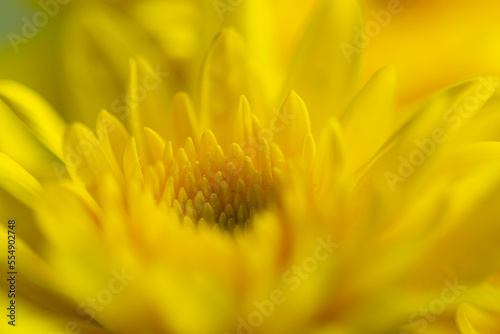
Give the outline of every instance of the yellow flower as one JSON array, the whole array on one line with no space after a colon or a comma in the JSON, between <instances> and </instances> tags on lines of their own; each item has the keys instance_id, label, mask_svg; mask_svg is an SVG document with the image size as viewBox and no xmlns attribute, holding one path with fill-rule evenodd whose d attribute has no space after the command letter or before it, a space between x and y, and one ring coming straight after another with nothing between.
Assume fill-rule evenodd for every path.
<instances>
[{"instance_id":1,"label":"yellow flower","mask_svg":"<svg viewBox=\"0 0 500 334\"><path fill-rule=\"evenodd\" d=\"M26 87L10 81L0 82L3 115L15 114L47 150L43 162L55 175L34 177L10 156L0 153L0 186L17 200L15 208L3 201L2 220L16 218L16 224L2 225L1 237L7 239L7 231L17 230L17 307L24 312L15 325L25 333L67 332L104 333L328 333L407 332L468 333L469 311L477 309L485 284L500 271L498 210L499 158L498 78L490 75L459 82L408 113L398 114L393 106L398 95L394 67L383 67L358 91L362 55L354 53L348 62L340 46L355 39L355 26L360 24L360 9L355 1L323 1L314 14L288 68L274 71L259 38L247 32L244 39L233 27L221 30L205 55L198 95L192 86L179 86L172 69L156 65L156 58L133 57L128 65L118 56L124 33L134 32L112 24L116 39L105 39L94 30L94 38L110 48L107 66L128 66L129 88L113 110L99 112L95 125L90 128L80 123L66 124L46 102ZM10 281L2 281L2 305L7 305ZM85 68L69 67L84 77ZM241 15L257 15L246 7ZM26 215L16 216L20 207L26 209ZM74 87L80 95L82 87L78 81ZM83 96L73 102L78 108Z\"/></svg>"}]
</instances>

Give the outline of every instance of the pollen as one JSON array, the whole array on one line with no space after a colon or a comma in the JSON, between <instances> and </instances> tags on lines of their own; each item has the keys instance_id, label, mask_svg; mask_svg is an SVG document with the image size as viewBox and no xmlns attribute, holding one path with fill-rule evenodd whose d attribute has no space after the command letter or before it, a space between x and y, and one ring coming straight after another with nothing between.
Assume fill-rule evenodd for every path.
<instances>
[{"instance_id":1,"label":"pollen","mask_svg":"<svg viewBox=\"0 0 500 334\"><path fill-rule=\"evenodd\" d=\"M158 200L163 202L170 208L175 211L181 222L188 225L215 227L225 231L234 232L238 227L243 230L251 228L254 215L267 207L269 195L273 191L275 180L280 172L278 167L273 165L270 145L263 139L258 144L243 150L239 144L235 143L231 144L225 153L211 131L207 130L203 135L196 149L192 138L187 138L184 147L179 148L174 155L171 143L167 143L162 160L168 178Z\"/></svg>"}]
</instances>

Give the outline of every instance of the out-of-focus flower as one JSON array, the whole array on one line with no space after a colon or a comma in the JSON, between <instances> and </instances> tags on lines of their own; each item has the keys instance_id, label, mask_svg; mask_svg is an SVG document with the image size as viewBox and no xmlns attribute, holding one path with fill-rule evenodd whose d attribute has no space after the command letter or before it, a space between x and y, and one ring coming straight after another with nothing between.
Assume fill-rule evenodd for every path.
<instances>
[{"instance_id":1,"label":"out-of-focus flower","mask_svg":"<svg viewBox=\"0 0 500 334\"><path fill-rule=\"evenodd\" d=\"M105 37L89 26L76 41L101 41L101 48L109 47L104 69L128 67L120 76L129 77L127 91L115 110L99 112L95 126L88 127L80 123L67 126L50 106L29 89L10 81L0 82L1 107L16 115L46 149L47 167L57 172L59 182L32 175L9 155L0 154L0 186L36 216L19 222L19 255L28 266L19 264L19 301L30 320L26 334L79 329L87 333L385 333L393 331L451 333L467 330L463 309L476 304L485 280L499 272L500 233L498 199L500 149L498 127L498 78L490 75L461 82L438 94L404 118L394 111L397 86L394 68L384 66L359 90L361 54L354 53L348 63L339 45L355 39L355 27L361 24L360 9L355 1L323 1L312 16L298 46L287 51L294 56L289 67L283 65L284 78L276 78L260 35L252 36L250 26L242 38L235 28L222 29L210 46L204 60L194 101L178 87L193 91L195 85L182 86L176 72L181 67L165 67L144 49L145 58L136 56L126 65L118 55L138 31L111 24L116 38ZM107 85L95 90L83 69L69 67L75 76L72 87L76 93L98 98ZM272 110L277 100L284 101L280 109ZM256 14L243 7L241 15ZM75 108L86 101L75 98Z\"/></svg>"},{"instance_id":2,"label":"out-of-focus flower","mask_svg":"<svg viewBox=\"0 0 500 334\"><path fill-rule=\"evenodd\" d=\"M389 63L394 65L399 75L399 103L405 105L412 104L415 100L424 98L448 85L468 77L490 73L500 73L500 64L497 60L500 56L498 37L500 26L497 15L500 9L498 1L482 0L478 2L441 0L437 1L420 1L402 0L398 1L374 0L363 0L366 21L382 22L380 32L369 39L365 58L367 62L366 78L382 66ZM400 3L398 13L388 18L378 17L395 3Z\"/></svg>"}]
</instances>

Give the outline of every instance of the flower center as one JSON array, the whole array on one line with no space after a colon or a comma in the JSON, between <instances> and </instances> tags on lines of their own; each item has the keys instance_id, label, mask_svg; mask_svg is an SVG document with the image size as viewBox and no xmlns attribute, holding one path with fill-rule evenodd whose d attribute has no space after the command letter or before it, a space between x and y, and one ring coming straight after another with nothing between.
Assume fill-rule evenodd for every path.
<instances>
[{"instance_id":1,"label":"flower center","mask_svg":"<svg viewBox=\"0 0 500 334\"><path fill-rule=\"evenodd\" d=\"M182 222L189 225L206 225L211 226L218 225L219 229L232 232L239 227L244 230L250 228L254 214L267 206L268 195L273 188L273 170L269 145L265 142L249 150L246 154L236 142L232 144L226 154L218 144L212 132L208 131L202 137L199 147L195 149L192 139L188 137L185 147L177 150L175 157L171 154L170 163L166 164L168 178L163 198L167 205L175 211Z\"/></svg>"}]
</instances>

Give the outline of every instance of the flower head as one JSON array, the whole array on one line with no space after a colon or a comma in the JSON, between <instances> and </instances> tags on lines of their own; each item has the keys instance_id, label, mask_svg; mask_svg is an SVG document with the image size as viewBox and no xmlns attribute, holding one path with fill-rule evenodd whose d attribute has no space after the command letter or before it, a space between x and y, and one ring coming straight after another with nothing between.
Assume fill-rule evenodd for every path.
<instances>
[{"instance_id":1,"label":"flower head","mask_svg":"<svg viewBox=\"0 0 500 334\"><path fill-rule=\"evenodd\" d=\"M362 21L357 1L322 1L312 17L283 77L276 77L263 35L241 37L235 28L222 29L208 48L201 71L198 92L176 76L186 68L154 66L155 57L126 57L128 83L124 93L97 115L94 127L78 123L67 125L45 101L26 87L6 80L0 83L1 108L17 116L45 148L56 176L36 178L10 156L0 153L0 186L31 213L22 224L34 231L22 230L19 252L30 266L19 267L20 277L27 288L19 296L30 317L37 320L34 332L57 331L68 326L90 333L300 333L421 332L423 326L447 332L492 325L478 297L487 292L499 271L498 174L498 77L490 75L459 82L408 113L395 113L397 84L395 67L382 67L359 89L361 55L356 53L349 63L339 45L355 37L353 26ZM117 23L108 29L122 39L105 39L117 61L112 63L122 70L124 60L117 51L135 37L125 38ZM77 84L75 88L81 99L86 96ZM247 8L241 15L256 14ZM98 34L90 40L103 42ZM168 42L163 47L175 52Z\"/></svg>"}]
</instances>

